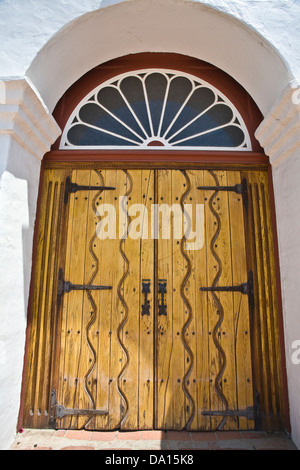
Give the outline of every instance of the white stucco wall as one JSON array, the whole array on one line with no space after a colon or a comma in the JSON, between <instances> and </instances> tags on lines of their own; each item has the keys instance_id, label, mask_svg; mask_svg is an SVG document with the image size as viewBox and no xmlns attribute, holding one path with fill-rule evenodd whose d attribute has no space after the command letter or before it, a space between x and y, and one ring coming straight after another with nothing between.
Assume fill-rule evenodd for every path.
<instances>
[{"instance_id":1,"label":"white stucco wall","mask_svg":"<svg viewBox=\"0 0 300 470\"><path fill-rule=\"evenodd\" d=\"M60 97L73 82L96 65L124 54L149 51L182 53L210 62L227 72L246 88L266 117L277 100L281 98L292 79L300 82L300 0L151 0L25 0L1 0L0 5L0 192L0 386L0 448L7 448L15 435L18 411L25 336L25 324L31 266L32 240L40 162L41 158L60 133L50 114ZM299 155L299 115L291 113L292 104L289 98L285 118L276 107L273 120L263 128L259 138L273 160L276 203L278 223L288 374L293 438L300 447L300 366L291 362L291 343L300 338L300 325L295 294L300 284L300 248L298 244L298 223L297 212L287 208L300 206L300 194L297 176L300 172ZM281 136L286 116L291 116L291 135L275 145L276 133ZM12 281L17 289L11 295L5 287ZM14 209L16 205L22 209L22 216L15 210L7 212L7 207ZM279 150L292 146L292 153ZM13 323L9 311L15 319Z\"/></svg>"}]
</instances>

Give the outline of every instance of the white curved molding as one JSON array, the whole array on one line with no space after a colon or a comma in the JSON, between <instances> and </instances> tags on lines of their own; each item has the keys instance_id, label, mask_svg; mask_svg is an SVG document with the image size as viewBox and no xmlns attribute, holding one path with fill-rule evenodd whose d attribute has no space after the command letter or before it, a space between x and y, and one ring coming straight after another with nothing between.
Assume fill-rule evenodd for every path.
<instances>
[{"instance_id":1,"label":"white curved molding","mask_svg":"<svg viewBox=\"0 0 300 470\"><path fill-rule=\"evenodd\" d=\"M57 139L61 132L59 127L56 122L31 85L29 80L25 79L0 80L0 136L8 135L17 140L19 144L37 158L41 160L46 152L50 150L52 143Z\"/></svg>"},{"instance_id":2,"label":"white curved molding","mask_svg":"<svg viewBox=\"0 0 300 470\"><path fill-rule=\"evenodd\" d=\"M210 63L226 72L245 88L265 115L289 81L293 79L289 66L270 42L248 25L233 16L197 2L182 0L161 0L157 1L145 0L126 1L87 13L69 22L50 39L39 52L27 70L26 74L38 90L51 112L60 98L70 86L90 70L110 60L130 54L149 52L166 52L187 55Z\"/></svg>"},{"instance_id":3,"label":"white curved molding","mask_svg":"<svg viewBox=\"0 0 300 470\"><path fill-rule=\"evenodd\" d=\"M300 86L298 82L293 80L286 88L282 94L258 128L255 135L266 153L270 158L270 162L274 166L278 164L284 159L294 154L295 151L299 152L300 142Z\"/></svg>"}]
</instances>

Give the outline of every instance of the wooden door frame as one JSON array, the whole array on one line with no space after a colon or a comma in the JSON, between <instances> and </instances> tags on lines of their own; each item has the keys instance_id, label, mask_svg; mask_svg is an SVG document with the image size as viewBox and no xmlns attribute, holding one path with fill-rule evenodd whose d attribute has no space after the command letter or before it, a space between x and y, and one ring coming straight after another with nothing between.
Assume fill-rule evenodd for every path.
<instances>
[{"instance_id":1,"label":"wooden door frame","mask_svg":"<svg viewBox=\"0 0 300 470\"><path fill-rule=\"evenodd\" d=\"M274 244L278 301L278 313L282 375L285 408L284 423L285 429L290 432L287 380L282 307L281 288L276 218L271 166L268 158L264 153L242 152L200 152L188 151L184 152L172 151L158 151L112 151L108 152L102 151L93 151L87 152L79 151L52 151L46 154L42 163L35 229L34 236L32 266L32 274L34 269L37 252L37 235L40 217L40 206L44 171L48 168L63 168L67 169L100 167L105 168L155 168L159 169L164 168L235 170L260 170L268 172L270 199L270 206ZM25 396L26 375L31 324L32 299L33 291L33 274L30 286L26 335L26 339L20 409L18 423L18 429L22 428Z\"/></svg>"},{"instance_id":2,"label":"wooden door frame","mask_svg":"<svg viewBox=\"0 0 300 470\"><path fill-rule=\"evenodd\" d=\"M274 238L277 288L278 296L278 309L282 366L282 374L284 386L285 416L285 428L290 432L284 338L279 260L276 219L271 167L268 158L264 153L255 136L255 132L263 117L257 106L246 90L227 74L213 65L195 58L173 53L147 53L129 55L111 60L94 68L73 84L64 94L55 107L53 115L60 128L64 129L67 120L78 103L92 90L100 84L122 73L144 69L168 69L191 74L210 83L227 96L240 113L245 123L250 135L252 146L252 151L194 151L168 150L138 150L131 151L125 150L59 150L60 137L53 145L52 150L45 155L41 167L40 181L33 246L32 271L29 298L21 399L18 427L22 427L25 396L25 389L29 342L32 318L33 284L33 274L36 262L38 231L41 208L41 200L44 172L46 168L90 168L94 166L105 168L183 168L188 169L259 170L268 171L273 238Z\"/></svg>"}]
</instances>

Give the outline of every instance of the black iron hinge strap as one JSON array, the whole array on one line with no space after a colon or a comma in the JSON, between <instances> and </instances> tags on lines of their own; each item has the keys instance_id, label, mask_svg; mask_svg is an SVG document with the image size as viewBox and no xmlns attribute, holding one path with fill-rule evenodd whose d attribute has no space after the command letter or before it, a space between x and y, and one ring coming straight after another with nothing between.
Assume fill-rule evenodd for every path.
<instances>
[{"instance_id":1,"label":"black iron hinge strap","mask_svg":"<svg viewBox=\"0 0 300 470\"><path fill-rule=\"evenodd\" d=\"M248 299L250 314L254 313L253 312L254 306L254 287L253 272L250 270L248 274L248 279L246 283L243 283L239 285L233 286L219 286L201 287L200 289L201 291L214 292L239 292L245 295L248 295Z\"/></svg>"},{"instance_id":2,"label":"black iron hinge strap","mask_svg":"<svg viewBox=\"0 0 300 470\"><path fill-rule=\"evenodd\" d=\"M226 191L231 191L242 195L242 200L247 210L248 206L248 189L247 182L246 178L243 178L241 183L231 186L198 186L197 189L202 190Z\"/></svg>"},{"instance_id":3,"label":"black iron hinge strap","mask_svg":"<svg viewBox=\"0 0 300 470\"><path fill-rule=\"evenodd\" d=\"M250 406L243 410L218 410L206 411L202 411L202 415L207 416L219 416L240 417L244 417L248 419L249 420L254 420L255 418L255 411L253 406Z\"/></svg>"},{"instance_id":4,"label":"black iron hinge strap","mask_svg":"<svg viewBox=\"0 0 300 470\"><path fill-rule=\"evenodd\" d=\"M92 416L107 415L109 414L108 410L102 409L88 409L66 408L65 406L57 404L56 399L56 393L53 388L51 392L50 405L50 421L53 423L55 420L64 418L66 416L76 416L83 415Z\"/></svg>"},{"instance_id":5,"label":"black iron hinge strap","mask_svg":"<svg viewBox=\"0 0 300 470\"><path fill-rule=\"evenodd\" d=\"M70 177L67 177L66 180L65 186L64 203L67 204L69 195L71 193L75 193L78 191L88 191L92 190L94 191L115 190L116 188L117 187L107 186L95 186L79 185L76 183L72 183Z\"/></svg>"},{"instance_id":6,"label":"black iron hinge strap","mask_svg":"<svg viewBox=\"0 0 300 470\"><path fill-rule=\"evenodd\" d=\"M237 193L238 194L242 194L242 186L241 184L237 184L233 186L201 186L197 187L197 189L202 190L207 190L224 191L232 191Z\"/></svg>"},{"instance_id":7,"label":"black iron hinge strap","mask_svg":"<svg viewBox=\"0 0 300 470\"><path fill-rule=\"evenodd\" d=\"M200 290L203 291L209 291L230 292L239 292L246 295L253 295L253 272L249 271L248 275L248 279L246 283L243 283L239 285L231 286L219 286L201 287Z\"/></svg>"},{"instance_id":8,"label":"black iron hinge strap","mask_svg":"<svg viewBox=\"0 0 300 470\"><path fill-rule=\"evenodd\" d=\"M64 293L68 293L74 290L78 291L79 290L89 291L90 290L111 290L113 286L99 285L88 285L74 284L68 281L64 281L64 274L62 269L60 267L59 272L58 280L57 297L57 302L59 306L61 299L61 298Z\"/></svg>"},{"instance_id":9,"label":"black iron hinge strap","mask_svg":"<svg viewBox=\"0 0 300 470\"><path fill-rule=\"evenodd\" d=\"M65 417L66 416L73 416L86 415L91 416L108 415L108 411L107 410L97 409L82 409L70 408L66 408L62 405L55 404L53 412L54 419L60 419Z\"/></svg>"},{"instance_id":10,"label":"black iron hinge strap","mask_svg":"<svg viewBox=\"0 0 300 470\"><path fill-rule=\"evenodd\" d=\"M248 283L242 283L242 284L234 286L221 286L201 287L200 290L203 291L209 291L228 292L240 292L243 294L248 294L249 292L249 290Z\"/></svg>"}]
</instances>

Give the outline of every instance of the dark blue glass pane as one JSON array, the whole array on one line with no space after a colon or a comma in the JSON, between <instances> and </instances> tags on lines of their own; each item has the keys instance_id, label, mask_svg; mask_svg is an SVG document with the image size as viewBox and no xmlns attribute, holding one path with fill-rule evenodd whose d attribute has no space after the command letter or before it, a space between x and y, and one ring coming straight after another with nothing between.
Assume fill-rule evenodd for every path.
<instances>
[{"instance_id":1,"label":"dark blue glass pane","mask_svg":"<svg viewBox=\"0 0 300 470\"><path fill-rule=\"evenodd\" d=\"M98 105L94 103L89 102L80 109L79 116L82 121L86 123L100 128L120 135L120 137L124 137L135 140L137 142L143 142L139 139L120 123Z\"/></svg>"},{"instance_id":2,"label":"dark blue glass pane","mask_svg":"<svg viewBox=\"0 0 300 470\"><path fill-rule=\"evenodd\" d=\"M177 134L174 138L170 140L170 144L180 140L185 138L194 136L195 135L218 127L230 123L233 117L233 113L230 107L221 103L214 106L203 115L197 119L191 124L182 131Z\"/></svg>"},{"instance_id":3,"label":"dark blue glass pane","mask_svg":"<svg viewBox=\"0 0 300 470\"><path fill-rule=\"evenodd\" d=\"M228 126L226 127L209 133L198 137L192 138L180 143L174 145L176 146L207 147L238 147L242 145L244 141L245 137L244 132L239 127L233 126Z\"/></svg>"},{"instance_id":4,"label":"dark blue glass pane","mask_svg":"<svg viewBox=\"0 0 300 470\"><path fill-rule=\"evenodd\" d=\"M159 73L153 73L145 78L145 83L148 99L151 117L153 128L154 136L157 136L165 97L167 85L167 78L163 75Z\"/></svg>"},{"instance_id":5,"label":"dark blue glass pane","mask_svg":"<svg viewBox=\"0 0 300 470\"><path fill-rule=\"evenodd\" d=\"M111 87L105 87L100 90L97 96L98 102L101 104L123 122L144 139L147 137L140 127L131 112L123 98L118 89Z\"/></svg>"},{"instance_id":6,"label":"dark blue glass pane","mask_svg":"<svg viewBox=\"0 0 300 470\"><path fill-rule=\"evenodd\" d=\"M134 112L144 128L147 135L151 135L147 109L145 101L145 97L142 83L140 79L136 77L127 77L121 81L120 88L121 90L128 101Z\"/></svg>"},{"instance_id":7,"label":"dark blue glass pane","mask_svg":"<svg viewBox=\"0 0 300 470\"><path fill-rule=\"evenodd\" d=\"M68 132L67 136L70 143L75 146L131 146L136 145L123 139L122 139L88 127L84 125L80 124L75 124Z\"/></svg>"},{"instance_id":8,"label":"dark blue glass pane","mask_svg":"<svg viewBox=\"0 0 300 470\"><path fill-rule=\"evenodd\" d=\"M184 107L180 114L167 134L166 137L168 139L176 132L179 130L198 115L204 111L215 102L216 97L213 91L205 87L200 88L196 89Z\"/></svg>"}]
</instances>

